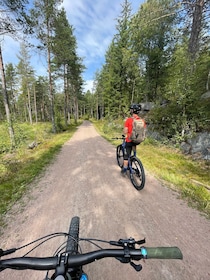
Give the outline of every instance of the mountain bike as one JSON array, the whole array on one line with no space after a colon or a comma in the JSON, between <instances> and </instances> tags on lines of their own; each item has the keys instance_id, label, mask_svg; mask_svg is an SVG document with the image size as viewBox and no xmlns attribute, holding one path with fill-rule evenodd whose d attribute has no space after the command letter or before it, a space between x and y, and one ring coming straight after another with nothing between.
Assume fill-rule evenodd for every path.
<instances>
[{"instance_id":1,"label":"mountain bike","mask_svg":"<svg viewBox=\"0 0 210 280\"><path fill-rule=\"evenodd\" d=\"M145 184L145 173L143 165L139 158L133 155L131 155L128 159L128 169L130 177L131 182L133 185L137 190L141 190L144 188ZM124 167L123 166L124 157L125 145L126 144L124 135L121 136L123 137L116 137L112 139L119 139L123 140L121 144L117 146L116 150L116 154L117 162L120 168Z\"/></svg>"},{"instance_id":2,"label":"mountain bike","mask_svg":"<svg viewBox=\"0 0 210 280\"><path fill-rule=\"evenodd\" d=\"M23 256L18 258L4 259L0 260L0 271L8 268L10 269L27 270L25 269L48 271L44 280L88 280L88 275L84 273L83 266L100 259L105 258L114 258L123 263L128 263L138 272L142 270L142 265L136 263L136 261L148 259L183 259L182 253L178 247L150 247L140 246L145 243L145 239L137 241L131 237L127 239L120 239L117 241L108 241L90 238L79 238L79 217L75 216L71 221L68 233L59 232L45 236L18 248L14 248L7 250L0 249L0 257L11 254L28 246L37 243L34 247L34 249L41 245L48 240L58 236L64 236L68 239L61 245L53 256L45 258L31 257L27 256L33 249ZM81 246L79 245L81 241L86 241L98 247L98 250L85 253L82 253ZM102 242L114 246L119 248L112 249L104 249L97 243ZM52 276L49 276L49 270L53 270Z\"/></svg>"}]
</instances>

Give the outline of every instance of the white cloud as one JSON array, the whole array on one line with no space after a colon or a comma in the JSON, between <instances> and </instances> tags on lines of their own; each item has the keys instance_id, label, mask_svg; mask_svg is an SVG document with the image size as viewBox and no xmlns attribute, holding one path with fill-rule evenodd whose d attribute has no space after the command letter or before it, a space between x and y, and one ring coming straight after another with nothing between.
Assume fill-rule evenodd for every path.
<instances>
[{"instance_id":1,"label":"white cloud","mask_svg":"<svg viewBox=\"0 0 210 280\"><path fill-rule=\"evenodd\" d=\"M91 92L93 92L93 86L94 80L86 80L84 87L84 90L82 91L87 92L89 90Z\"/></svg>"},{"instance_id":2,"label":"white cloud","mask_svg":"<svg viewBox=\"0 0 210 280\"><path fill-rule=\"evenodd\" d=\"M75 35L77 39L78 47L78 53L84 60L87 70L85 74L85 78L89 79L93 79L96 70L101 67L101 65L104 61L104 56L107 49L112 39L115 32L115 28L117 15L121 8L120 2L115 0L110 2L110 0L103 0L96 2L91 1L93 0L82 0L74 1L64 0L63 5L64 6L70 23L75 29ZM93 69L96 65L97 69Z\"/></svg>"},{"instance_id":3,"label":"white cloud","mask_svg":"<svg viewBox=\"0 0 210 280\"><path fill-rule=\"evenodd\" d=\"M102 0L98 1L86 0L80 0L74 1L64 0L63 5L66 11L69 22L75 29L74 33L77 39L78 49L78 53L83 59L83 63L86 65L87 69L84 74L84 78L88 80L94 79L94 75L97 70L100 70L104 61L105 54L107 50L116 31L117 18L121 15L122 7L122 3L124 3L124 0L121 1L117 0ZM140 0L132 0L132 6L134 11L136 11L142 1Z\"/></svg>"}]
</instances>

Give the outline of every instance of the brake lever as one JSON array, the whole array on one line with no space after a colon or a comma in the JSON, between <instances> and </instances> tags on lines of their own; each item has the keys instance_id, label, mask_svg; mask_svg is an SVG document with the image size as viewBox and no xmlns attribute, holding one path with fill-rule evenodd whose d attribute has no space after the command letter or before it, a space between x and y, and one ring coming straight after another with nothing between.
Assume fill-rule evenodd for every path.
<instances>
[{"instance_id":1,"label":"brake lever","mask_svg":"<svg viewBox=\"0 0 210 280\"><path fill-rule=\"evenodd\" d=\"M145 238L141 240L135 241L135 239L131 237L128 239L120 239L117 241L110 241L109 244L112 245L116 246L125 247L125 246L132 247L136 245L134 244L140 245L146 243L146 242Z\"/></svg>"},{"instance_id":2,"label":"brake lever","mask_svg":"<svg viewBox=\"0 0 210 280\"><path fill-rule=\"evenodd\" d=\"M130 262L130 265L138 272L142 270L142 265L140 264L135 264L134 262Z\"/></svg>"},{"instance_id":3,"label":"brake lever","mask_svg":"<svg viewBox=\"0 0 210 280\"><path fill-rule=\"evenodd\" d=\"M145 244L146 243L146 239L144 237L144 239L137 241L136 240L136 244L141 245L141 244Z\"/></svg>"},{"instance_id":4,"label":"brake lever","mask_svg":"<svg viewBox=\"0 0 210 280\"><path fill-rule=\"evenodd\" d=\"M125 247L130 246L128 247L135 245L135 239L131 238L127 239L120 239L117 241L110 241L109 244L112 245L121 247Z\"/></svg>"}]
</instances>

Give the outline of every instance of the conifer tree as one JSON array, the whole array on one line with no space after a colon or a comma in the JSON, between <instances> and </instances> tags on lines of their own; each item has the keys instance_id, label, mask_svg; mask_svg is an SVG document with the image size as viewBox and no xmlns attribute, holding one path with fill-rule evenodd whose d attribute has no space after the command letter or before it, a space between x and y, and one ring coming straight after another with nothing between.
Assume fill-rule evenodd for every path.
<instances>
[{"instance_id":1,"label":"conifer tree","mask_svg":"<svg viewBox=\"0 0 210 280\"><path fill-rule=\"evenodd\" d=\"M60 72L63 79L64 95L64 103L65 121L70 123L70 112L73 111L76 119L78 118L78 97L82 90L82 86L83 82L81 76L82 72L84 68L80 59L77 54L77 46L76 39L73 33L74 29L69 23L67 19L65 10L61 9L56 18L55 23L55 34L53 38L53 47L54 61L55 69Z\"/></svg>"},{"instance_id":2,"label":"conifer tree","mask_svg":"<svg viewBox=\"0 0 210 280\"><path fill-rule=\"evenodd\" d=\"M104 98L105 112L110 116L118 117L124 115L124 108L128 108L129 104L139 99L138 94L136 90L137 86L138 74L139 70L138 63L138 57L136 52L134 51L131 39L130 27L131 11L130 3L126 0L125 0L122 6L121 16L118 18L116 28L117 32L112 41L107 51L105 56L106 60L103 68L100 75L102 76L100 83L98 83L97 87L103 88L104 94Z\"/></svg>"},{"instance_id":3,"label":"conifer tree","mask_svg":"<svg viewBox=\"0 0 210 280\"><path fill-rule=\"evenodd\" d=\"M31 14L36 32L36 35L42 44L38 47L45 52L47 59L47 63L49 83L49 95L50 103L51 107L50 112L52 124L52 132L56 133L55 110L54 112L54 90L53 86L52 67L52 61L53 57L52 52L52 44L53 40L52 39L54 35L55 24L55 20L58 13L58 8L62 1L63 0L34 0L34 7L31 11Z\"/></svg>"},{"instance_id":4,"label":"conifer tree","mask_svg":"<svg viewBox=\"0 0 210 280\"><path fill-rule=\"evenodd\" d=\"M27 112L28 118L31 125L33 123L32 112L32 98L33 94L32 89L32 78L33 70L31 66L30 65L30 56L25 43L23 42L20 46L20 52L18 56L17 57L19 58L19 62L17 67L17 71L20 78L20 87L22 92L23 98L25 105L23 109L23 112L26 108Z\"/></svg>"}]
</instances>

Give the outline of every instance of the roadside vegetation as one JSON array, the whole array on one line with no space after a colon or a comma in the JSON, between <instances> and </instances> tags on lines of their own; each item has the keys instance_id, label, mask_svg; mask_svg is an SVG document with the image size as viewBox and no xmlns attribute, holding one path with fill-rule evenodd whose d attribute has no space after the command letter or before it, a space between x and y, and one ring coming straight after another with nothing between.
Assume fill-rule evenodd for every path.
<instances>
[{"instance_id":1,"label":"roadside vegetation","mask_svg":"<svg viewBox=\"0 0 210 280\"><path fill-rule=\"evenodd\" d=\"M76 130L77 126L76 124L68 126L65 131L56 134L52 133L52 128L50 123L40 123L35 125L25 124L17 124L15 130L19 144L16 149L10 150L10 142L9 137L4 125L0 125L0 131L6 133L1 133L0 146L1 153L0 154L0 226L2 226L2 217L10 208L14 203L20 199L25 192L27 192L29 185L44 169L52 160L60 150L62 146L73 134ZM35 146L32 150L28 147L33 143Z\"/></svg>"}]
</instances>

